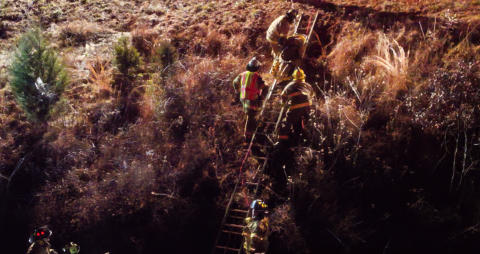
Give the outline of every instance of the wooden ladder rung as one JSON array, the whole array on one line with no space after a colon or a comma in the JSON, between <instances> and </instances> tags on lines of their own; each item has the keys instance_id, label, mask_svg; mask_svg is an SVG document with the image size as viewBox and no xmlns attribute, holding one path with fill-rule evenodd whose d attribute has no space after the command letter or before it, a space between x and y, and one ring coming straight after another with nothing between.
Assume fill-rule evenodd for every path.
<instances>
[{"instance_id":1,"label":"wooden ladder rung","mask_svg":"<svg viewBox=\"0 0 480 254\"><path fill-rule=\"evenodd\" d=\"M224 224L224 226L238 228L244 228L244 226L243 225L233 224Z\"/></svg>"},{"instance_id":2,"label":"wooden ladder rung","mask_svg":"<svg viewBox=\"0 0 480 254\"><path fill-rule=\"evenodd\" d=\"M230 218L237 219L242 219L242 220L246 218L239 216L229 216Z\"/></svg>"},{"instance_id":3,"label":"wooden ladder rung","mask_svg":"<svg viewBox=\"0 0 480 254\"><path fill-rule=\"evenodd\" d=\"M217 245L216 248L225 249L226 250L233 251L237 252L241 250L240 249L236 249L224 246L221 246Z\"/></svg>"},{"instance_id":4,"label":"wooden ladder rung","mask_svg":"<svg viewBox=\"0 0 480 254\"><path fill-rule=\"evenodd\" d=\"M248 213L248 210L234 209L230 210L233 212L245 213Z\"/></svg>"},{"instance_id":5,"label":"wooden ladder rung","mask_svg":"<svg viewBox=\"0 0 480 254\"><path fill-rule=\"evenodd\" d=\"M222 230L223 233L232 234L238 235L242 235L242 233L240 232L230 231L226 230Z\"/></svg>"}]
</instances>

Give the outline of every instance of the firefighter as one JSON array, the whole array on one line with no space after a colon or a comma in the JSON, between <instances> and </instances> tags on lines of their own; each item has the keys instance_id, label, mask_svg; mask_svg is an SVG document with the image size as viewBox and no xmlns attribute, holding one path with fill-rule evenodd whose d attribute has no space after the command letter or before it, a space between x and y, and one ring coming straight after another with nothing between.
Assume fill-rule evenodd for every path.
<instances>
[{"instance_id":1,"label":"firefighter","mask_svg":"<svg viewBox=\"0 0 480 254\"><path fill-rule=\"evenodd\" d=\"M233 84L235 91L240 93L240 100L243 105L244 112L246 113L246 122L244 130L245 143L249 143L256 128L257 124L257 117L262 105L262 101L264 97L267 90L265 88L265 84L260 75L257 71L259 70L261 64L254 56L249 62L246 67L246 71L240 74L234 79Z\"/></svg>"},{"instance_id":2,"label":"firefighter","mask_svg":"<svg viewBox=\"0 0 480 254\"><path fill-rule=\"evenodd\" d=\"M305 125L309 119L311 104L312 89L310 85L305 82L305 75L302 69L298 68L293 73L293 79L283 90L281 94L282 101L286 108L286 115L279 131L279 143L284 146L288 146L295 145L301 138L306 139Z\"/></svg>"},{"instance_id":3,"label":"firefighter","mask_svg":"<svg viewBox=\"0 0 480 254\"><path fill-rule=\"evenodd\" d=\"M243 230L242 234L245 238L244 245L245 252L248 254L258 254L265 253L267 249L268 245L269 222L268 213L268 207L266 203L261 200L257 199L252 202L250 208L250 212L251 216L246 218L245 221L246 225Z\"/></svg>"},{"instance_id":4,"label":"firefighter","mask_svg":"<svg viewBox=\"0 0 480 254\"><path fill-rule=\"evenodd\" d=\"M31 244L27 252L27 254L58 254L55 250L51 249L50 238L52 234L52 231L46 226L42 226L41 228L35 229L29 239L29 243Z\"/></svg>"},{"instance_id":5,"label":"firefighter","mask_svg":"<svg viewBox=\"0 0 480 254\"><path fill-rule=\"evenodd\" d=\"M272 22L267 31L266 36L267 41L269 42L272 48L272 53L274 57L278 56L281 52L284 44L287 38L288 32L289 34L290 27L293 23L298 13L296 9L291 9L285 14L279 17Z\"/></svg>"},{"instance_id":6,"label":"firefighter","mask_svg":"<svg viewBox=\"0 0 480 254\"><path fill-rule=\"evenodd\" d=\"M279 17L272 22L268 29L266 33L266 39L270 44L272 48L272 53L274 60L272 66L271 73L275 75L278 70L279 58L281 53L284 48L291 25L293 24L298 12L294 9L287 11L287 13Z\"/></svg>"},{"instance_id":7,"label":"firefighter","mask_svg":"<svg viewBox=\"0 0 480 254\"><path fill-rule=\"evenodd\" d=\"M302 56L304 49L306 45L306 36L302 34L296 34L289 37L286 41L283 49L278 60L278 66L277 70L274 74L275 78L279 81L279 87L284 88L292 79L292 75L295 69L302 64Z\"/></svg>"}]
</instances>

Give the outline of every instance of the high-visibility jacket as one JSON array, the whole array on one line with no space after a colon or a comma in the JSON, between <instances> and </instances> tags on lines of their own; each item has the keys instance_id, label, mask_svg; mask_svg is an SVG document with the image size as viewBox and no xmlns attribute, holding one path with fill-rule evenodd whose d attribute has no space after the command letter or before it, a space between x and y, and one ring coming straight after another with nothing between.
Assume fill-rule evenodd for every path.
<instances>
[{"instance_id":1,"label":"high-visibility jacket","mask_svg":"<svg viewBox=\"0 0 480 254\"><path fill-rule=\"evenodd\" d=\"M264 218L260 221L254 220L250 217L249 217L244 220L246 225L243 230L242 234L245 238L244 245L245 252L248 254L251 254L259 252L265 252L268 244L268 239L269 227L268 218Z\"/></svg>"},{"instance_id":2,"label":"high-visibility jacket","mask_svg":"<svg viewBox=\"0 0 480 254\"><path fill-rule=\"evenodd\" d=\"M266 39L271 43L277 44L280 37L286 37L288 34L290 28L290 24L286 17L286 15L282 15L273 21L269 27L266 33Z\"/></svg>"},{"instance_id":3,"label":"high-visibility jacket","mask_svg":"<svg viewBox=\"0 0 480 254\"><path fill-rule=\"evenodd\" d=\"M297 109L308 107L312 104L311 101L311 86L307 83L303 81L298 80L294 80L287 85L283 90L281 94L282 99L284 103L288 103L288 111L291 111Z\"/></svg>"},{"instance_id":4,"label":"high-visibility jacket","mask_svg":"<svg viewBox=\"0 0 480 254\"><path fill-rule=\"evenodd\" d=\"M249 108L256 107L252 102L258 100L262 93L262 91L265 85L264 82L258 73L256 72L245 71L236 77L233 83L234 87L236 91L240 90L240 99L245 106Z\"/></svg>"}]
</instances>

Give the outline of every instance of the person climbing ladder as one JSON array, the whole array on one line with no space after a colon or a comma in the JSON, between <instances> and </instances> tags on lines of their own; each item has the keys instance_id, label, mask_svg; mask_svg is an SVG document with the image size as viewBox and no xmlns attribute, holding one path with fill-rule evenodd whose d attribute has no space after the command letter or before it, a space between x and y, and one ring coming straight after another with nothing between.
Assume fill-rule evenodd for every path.
<instances>
[{"instance_id":1,"label":"person climbing ladder","mask_svg":"<svg viewBox=\"0 0 480 254\"><path fill-rule=\"evenodd\" d=\"M280 145L289 146L297 145L303 139L307 138L307 134L304 127L309 119L310 114L312 91L311 85L305 82L305 75L302 69L298 68L293 72L293 81L288 84L283 90L281 94L282 101L286 108L286 116L282 122L278 137Z\"/></svg>"},{"instance_id":2,"label":"person climbing ladder","mask_svg":"<svg viewBox=\"0 0 480 254\"><path fill-rule=\"evenodd\" d=\"M244 132L245 143L249 143L257 126L257 122L258 112L260 111L265 94L265 84L258 71L260 68L260 62L254 56L249 62L246 67L246 71L240 74L234 79L233 84L235 91L240 94L240 100L243 106L244 111L246 114L246 122Z\"/></svg>"},{"instance_id":3,"label":"person climbing ladder","mask_svg":"<svg viewBox=\"0 0 480 254\"><path fill-rule=\"evenodd\" d=\"M268 211L268 207L266 203L261 200L257 199L251 203L249 212L251 216L247 217L245 220L245 224L242 235L244 236L244 246L245 253L250 254L265 254L268 246L269 222Z\"/></svg>"}]
</instances>

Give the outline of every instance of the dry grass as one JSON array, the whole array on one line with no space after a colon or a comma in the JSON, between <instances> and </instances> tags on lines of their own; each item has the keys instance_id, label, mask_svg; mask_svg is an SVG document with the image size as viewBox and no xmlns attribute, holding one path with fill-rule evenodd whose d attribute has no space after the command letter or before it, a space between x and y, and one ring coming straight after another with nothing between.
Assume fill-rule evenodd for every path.
<instances>
[{"instance_id":1,"label":"dry grass","mask_svg":"<svg viewBox=\"0 0 480 254\"><path fill-rule=\"evenodd\" d=\"M153 1L149 3L148 4L144 10L147 14L151 15L154 14L158 16L164 15L166 11L166 7L158 1Z\"/></svg>"},{"instance_id":2,"label":"dry grass","mask_svg":"<svg viewBox=\"0 0 480 254\"><path fill-rule=\"evenodd\" d=\"M139 27L141 28L137 28L131 32L131 36L132 44L141 54L145 56L149 56L152 54L154 46L159 37L159 33L155 30L144 27Z\"/></svg>"},{"instance_id":3,"label":"dry grass","mask_svg":"<svg viewBox=\"0 0 480 254\"><path fill-rule=\"evenodd\" d=\"M356 68L358 68L363 58L367 56L374 48L376 43L377 43L375 34L368 32L362 32L359 24L350 24L341 33L341 39L335 46L327 57L330 70L334 75L340 79L352 74Z\"/></svg>"},{"instance_id":4,"label":"dry grass","mask_svg":"<svg viewBox=\"0 0 480 254\"><path fill-rule=\"evenodd\" d=\"M478 7L480 4L477 0L467 1L460 1L454 2L447 0L398 0L394 1L374 0L328 0L327 2L343 5L350 5L373 8L378 11L406 12L411 11L417 12L421 11L428 16L442 16L447 12L453 13L460 19L468 19L469 17L476 16L480 13Z\"/></svg>"},{"instance_id":5,"label":"dry grass","mask_svg":"<svg viewBox=\"0 0 480 254\"><path fill-rule=\"evenodd\" d=\"M384 33L377 33L377 43L375 47L376 53L374 56L366 58L364 64L373 64L376 68L375 75L380 75L380 79L384 82L385 88L385 92L389 95L394 95L398 92L407 90L407 79L409 63L408 53L405 53L404 48L400 46L396 40L392 38L388 38Z\"/></svg>"},{"instance_id":6,"label":"dry grass","mask_svg":"<svg viewBox=\"0 0 480 254\"><path fill-rule=\"evenodd\" d=\"M112 71L109 60L102 60L97 57L97 59L89 63L87 68L90 71L89 76L89 80L93 85L94 91L96 94L100 94L109 95L112 91L112 86L111 86L113 78L112 75Z\"/></svg>"},{"instance_id":7,"label":"dry grass","mask_svg":"<svg viewBox=\"0 0 480 254\"><path fill-rule=\"evenodd\" d=\"M204 40L203 43L205 46L205 53L209 56L215 57L218 56L223 53L223 48L224 42L228 40L225 35L221 34L218 32L214 30L209 30L209 31Z\"/></svg>"},{"instance_id":8,"label":"dry grass","mask_svg":"<svg viewBox=\"0 0 480 254\"><path fill-rule=\"evenodd\" d=\"M149 121L157 119L165 112L166 104L167 102L164 97L164 91L159 84L152 80L148 80L145 85L145 92L142 98L142 102L140 104L140 111L143 119Z\"/></svg>"},{"instance_id":9,"label":"dry grass","mask_svg":"<svg viewBox=\"0 0 480 254\"><path fill-rule=\"evenodd\" d=\"M59 37L62 42L65 46L75 46L87 43L89 41L94 40L101 36L105 31L101 26L96 23L94 23L83 20L84 21L76 21L70 22L60 28L60 33Z\"/></svg>"},{"instance_id":10,"label":"dry grass","mask_svg":"<svg viewBox=\"0 0 480 254\"><path fill-rule=\"evenodd\" d=\"M472 43L469 37L471 36L467 35L463 40L454 47L452 48L445 54L443 58L443 62L447 64L458 62L459 60L474 61L479 61L480 59L480 45L476 45Z\"/></svg>"},{"instance_id":11,"label":"dry grass","mask_svg":"<svg viewBox=\"0 0 480 254\"><path fill-rule=\"evenodd\" d=\"M345 96L340 94L336 94L336 95L324 97L325 102L318 109L321 114L324 115L328 122L332 124L329 128L336 128L334 136L335 136L335 144L339 146L343 145L343 139L349 139L353 138L357 136L361 130L366 118L359 109L357 109L351 99Z\"/></svg>"}]
</instances>

